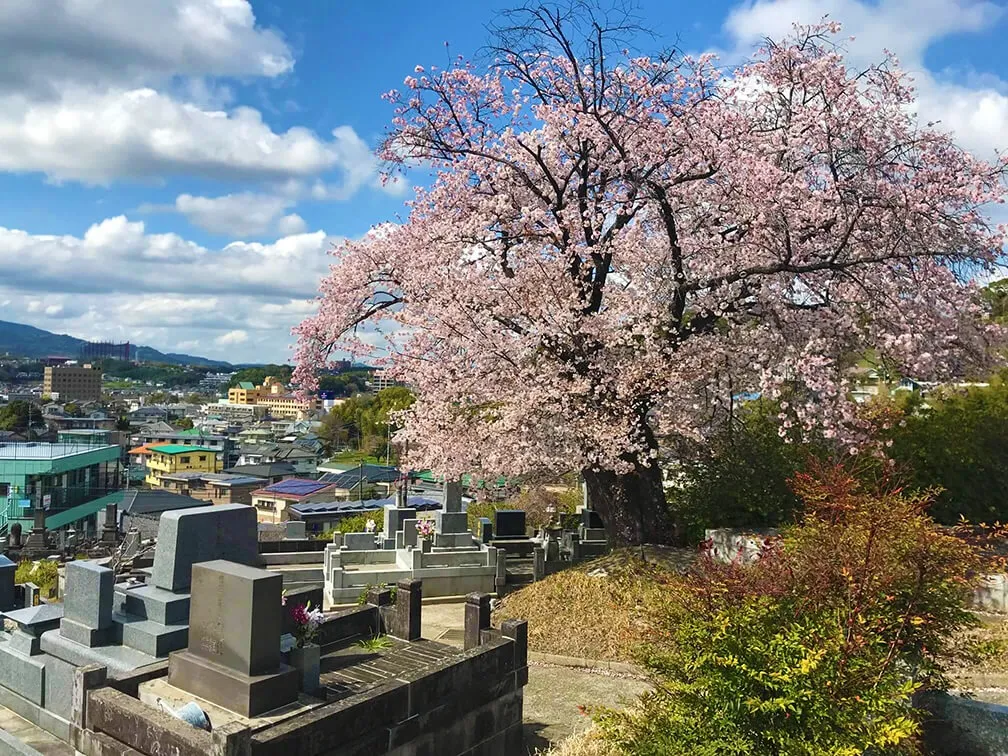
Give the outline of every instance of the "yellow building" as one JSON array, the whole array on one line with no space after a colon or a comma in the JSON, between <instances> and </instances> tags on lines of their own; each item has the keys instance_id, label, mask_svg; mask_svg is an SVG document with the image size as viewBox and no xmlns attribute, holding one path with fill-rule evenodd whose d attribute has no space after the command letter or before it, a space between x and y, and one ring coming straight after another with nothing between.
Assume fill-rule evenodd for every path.
<instances>
[{"instance_id":1,"label":"yellow building","mask_svg":"<svg viewBox=\"0 0 1008 756\"><path fill-rule=\"evenodd\" d=\"M303 419L320 405L317 400L301 400L287 390L286 386L273 376L267 376L260 387L248 382L242 382L228 390L228 400L231 404L260 406L266 408L272 416L279 418Z\"/></svg>"},{"instance_id":2,"label":"yellow building","mask_svg":"<svg viewBox=\"0 0 1008 756\"><path fill-rule=\"evenodd\" d=\"M80 400L95 401L101 399L102 391L102 371L87 364L85 365L70 365L52 366L44 368L43 394L63 401Z\"/></svg>"},{"instance_id":3,"label":"yellow building","mask_svg":"<svg viewBox=\"0 0 1008 756\"><path fill-rule=\"evenodd\" d=\"M162 476L188 471L216 473L223 467L219 451L209 448L189 445L173 444L163 444L147 447L150 453L147 463L147 475L144 481L153 488L164 488Z\"/></svg>"}]
</instances>

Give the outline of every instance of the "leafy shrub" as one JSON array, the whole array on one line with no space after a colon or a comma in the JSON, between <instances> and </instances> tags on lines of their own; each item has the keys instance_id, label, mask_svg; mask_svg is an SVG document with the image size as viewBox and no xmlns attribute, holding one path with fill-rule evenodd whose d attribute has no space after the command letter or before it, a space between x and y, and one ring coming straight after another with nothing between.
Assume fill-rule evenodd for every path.
<instances>
[{"instance_id":1,"label":"leafy shrub","mask_svg":"<svg viewBox=\"0 0 1008 756\"><path fill-rule=\"evenodd\" d=\"M351 515L343 518L337 522L335 528L325 531L319 537L321 540L330 541L335 533L344 533L365 532L368 520L374 519L378 528L382 527L380 521L381 512L377 511L374 513L363 513Z\"/></svg>"},{"instance_id":2,"label":"leafy shrub","mask_svg":"<svg viewBox=\"0 0 1008 756\"><path fill-rule=\"evenodd\" d=\"M918 729L917 713L909 706L910 695L922 685L943 686L945 669L955 652L952 638L975 621L965 608L973 574L980 564L975 550L954 535L940 530L925 512L932 497L883 486L872 490L841 468L796 476L794 489L804 503L805 516L780 539L769 544L755 565L723 565L704 558L687 584L668 605L666 622L640 659L654 676L656 688L642 697L637 708L625 713L601 711L597 718L608 738L630 754L842 754L883 753L909 745Z\"/></svg>"},{"instance_id":3,"label":"leafy shrub","mask_svg":"<svg viewBox=\"0 0 1008 756\"><path fill-rule=\"evenodd\" d=\"M15 583L33 583L39 587L44 595L49 596L58 583L58 562L51 560L42 560L34 562L26 560L20 562L16 568L15 577Z\"/></svg>"}]
</instances>

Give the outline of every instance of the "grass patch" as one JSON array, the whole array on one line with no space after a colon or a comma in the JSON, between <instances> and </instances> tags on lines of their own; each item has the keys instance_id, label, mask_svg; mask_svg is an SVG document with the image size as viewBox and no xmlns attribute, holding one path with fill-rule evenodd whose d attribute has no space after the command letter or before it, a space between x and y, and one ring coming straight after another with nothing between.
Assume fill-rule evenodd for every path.
<instances>
[{"instance_id":1,"label":"grass patch","mask_svg":"<svg viewBox=\"0 0 1008 756\"><path fill-rule=\"evenodd\" d=\"M573 734L554 744L547 750L538 750L536 756L622 756L623 752L613 745L603 740L593 728L583 732Z\"/></svg>"},{"instance_id":2,"label":"grass patch","mask_svg":"<svg viewBox=\"0 0 1008 756\"><path fill-rule=\"evenodd\" d=\"M374 652L387 648L391 646L391 641L385 635L377 635L370 638L360 640L357 645L366 650Z\"/></svg>"},{"instance_id":3,"label":"grass patch","mask_svg":"<svg viewBox=\"0 0 1008 756\"><path fill-rule=\"evenodd\" d=\"M529 620L529 648L534 651L583 658L633 662L635 650L646 640L653 640L659 631L660 610L680 584L681 566L692 561L689 551L673 549L649 549L646 553L647 561L641 560L639 549L621 549L599 559L562 571L507 596L494 613L494 623L513 618Z\"/></svg>"}]
</instances>

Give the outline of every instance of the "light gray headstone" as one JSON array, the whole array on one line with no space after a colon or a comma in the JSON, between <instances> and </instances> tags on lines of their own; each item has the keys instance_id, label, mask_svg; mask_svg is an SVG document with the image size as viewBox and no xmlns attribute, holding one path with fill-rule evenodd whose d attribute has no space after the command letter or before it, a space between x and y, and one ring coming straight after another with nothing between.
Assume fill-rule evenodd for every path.
<instances>
[{"instance_id":1,"label":"light gray headstone","mask_svg":"<svg viewBox=\"0 0 1008 756\"><path fill-rule=\"evenodd\" d=\"M287 539L299 540L303 540L307 538L306 527L306 523L303 521L298 521L292 520L285 523L286 529L285 535Z\"/></svg>"},{"instance_id":2,"label":"light gray headstone","mask_svg":"<svg viewBox=\"0 0 1008 756\"><path fill-rule=\"evenodd\" d=\"M379 548L378 547L375 533L362 532L364 533L344 533L342 547L350 551L371 550Z\"/></svg>"},{"instance_id":3,"label":"light gray headstone","mask_svg":"<svg viewBox=\"0 0 1008 756\"><path fill-rule=\"evenodd\" d=\"M247 505L235 504L203 507L163 513L160 520L151 582L157 587L176 592L188 590L191 582L192 564L213 560L223 559L241 564L249 565L258 563L257 525L255 508Z\"/></svg>"},{"instance_id":4,"label":"light gray headstone","mask_svg":"<svg viewBox=\"0 0 1008 756\"><path fill-rule=\"evenodd\" d=\"M440 511L435 513L436 529L437 533L468 533L468 515L464 512L460 512Z\"/></svg>"},{"instance_id":5,"label":"light gray headstone","mask_svg":"<svg viewBox=\"0 0 1008 756\"><path fill-rule=\"evenodd\" d=\"M418 540L418 534L416 529L417 521L416 519L407 519L402 522L404 538L403 539L403 547L412 546L417 546Z\"/></svg>"},{"instance_id":6,"label":"light gray headstone","mask_svg":"<svg viewBox=\"0 0 1008 756\"><path fill-rule=\"evenodd\" d=\"M408 519L415 519L416 515L416 510L412 508L402 508L387 504L384 508L384 523L383 532L387 538L394 538L396 532L402 530L402 522Z\"/></svg>"},{"instance_id":7,"label":"light gray headstone","mask_svg":"<svg viewBox=\"0 0 1008 756\"><path fill-rule=\"evenodd\" d=\"M66 565L66 586L64 600L64 617L89 628L100 630L111 627L114 586L114 571L108 568L88 561L72 561Z\"/></svg>"}]
</instances>

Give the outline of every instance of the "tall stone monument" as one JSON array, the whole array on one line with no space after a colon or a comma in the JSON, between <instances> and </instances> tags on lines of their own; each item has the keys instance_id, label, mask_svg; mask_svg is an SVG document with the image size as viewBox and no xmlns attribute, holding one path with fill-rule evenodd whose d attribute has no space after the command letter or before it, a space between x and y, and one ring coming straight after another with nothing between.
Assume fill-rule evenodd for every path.
<instances>
[{"instance_id":1,"label":"tall stone monument","mask_svg":"<svg viewBox=\"0 0 1008 756\"><path fill-rule=\"evenodd\" d=\"M296 670L281 663L280 649L282 576L277 573L222 560L193 564L189 624L189 644L188 649L172 653L169 658L168 682L172 685L244 716L254 717L297 700L299 676Z\"/></svg>"},{"instance_id":2,"label":"tall stone monument","mask_svg":"<svg viewBox=\"0 0 1008 756\"><path fill-rule=\"evenodd\" d=\"M462 493L461 484L457 481L446 481L444 485L442 510L435 513L435 527L434 546L454 548L473 546L473 536L468 527L467 515L462 508Z\"/></svg>"}]
</instances>

